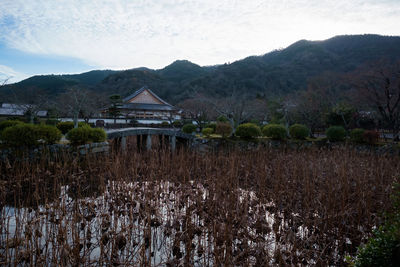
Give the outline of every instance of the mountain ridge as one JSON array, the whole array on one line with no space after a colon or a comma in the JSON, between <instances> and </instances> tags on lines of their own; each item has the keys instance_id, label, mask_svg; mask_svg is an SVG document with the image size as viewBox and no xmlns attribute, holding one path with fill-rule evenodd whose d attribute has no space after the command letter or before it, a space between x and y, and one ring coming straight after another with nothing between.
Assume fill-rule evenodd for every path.
<instances>
[{"instance_id":1,"label":"mountain ridge","mask_svg":"<svg viewBox=\"0 0 400 267\"><path fill-rule=\"evenodd\" d=\"M309 80L326 72L341 74L350 72L367 63L383 59L400 60L400 36L384 36L372 34L364 35L342 35L323 40L316 41L300 40L283 49L275 50L259 56L250 56L232 63L212 66L200 66L187 60L177 60L161 69L135 68L121 71L105 70L95 70L79 74L34 76L20 82L6 86L5 90L22 90L33 86L53 96L63 92L68 86L83 86L95 91L111 95L117 93L124 96L146 85L169 102L176 103L193 96L194 92L215 97L223 97L235 92L240 94L251 95L283 95L305 89Z\"/></svg>"}]
</instances>

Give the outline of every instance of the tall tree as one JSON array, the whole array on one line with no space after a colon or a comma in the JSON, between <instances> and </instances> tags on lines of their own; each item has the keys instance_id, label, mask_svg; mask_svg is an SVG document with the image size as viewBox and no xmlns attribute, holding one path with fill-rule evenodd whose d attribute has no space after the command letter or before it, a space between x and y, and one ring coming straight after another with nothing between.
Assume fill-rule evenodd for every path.
<instances>
[{"instance_id":1,"label":"tall tree","mask_svg":"<svg viewBox=\"0 0 400 267\"><path fill-rule=\"evenodd\" d=\"M376 111L381 120L382 127L390 130L394 133L394 138L398 138L400 129L400 62L378 62L371 66L360 68L353 79L355 87L358 93L358 95L368 106Z\"/></svg>"},{"instance_id":2,"label":"tall tree","mask_svg":"<svg viewBox=\"0 0 400 267\"><path fill-rule=\"evenodd\" d=\"M116 124L116 119L121 115L121 111L120 108L122 104L122 99L121 95L116 94L109 96L109 99L111 103L111 105L108 110L109 115L114 118L114 124Z\"/></svg>"},{"instance_id":3,"label":"tall tree","mask_svg":"<svg viewBox=\"0 0 400 267\"><path fill-rule=\"evenodd\" d=\"M57 102L58 103L57 108L62 111L65 115L73 117L74 128L78 128L78 121L81 111L85 109L90 102L90 94L88 90L78 87L71 87L66 90L66 92L60 95Z\"/></svg>"}]
</instances>

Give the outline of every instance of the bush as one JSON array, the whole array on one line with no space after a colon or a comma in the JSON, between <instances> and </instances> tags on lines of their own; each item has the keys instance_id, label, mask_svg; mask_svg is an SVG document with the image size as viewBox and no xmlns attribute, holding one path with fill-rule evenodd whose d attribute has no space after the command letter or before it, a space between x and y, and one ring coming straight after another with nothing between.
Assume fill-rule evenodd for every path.
<instances>
[{"instance_id":1,"label":"bush","mask_svg":"<svg viewBox=\"0 0 400 267\"><path fill-rule=\"evenodd\" d=\"M214 133L216 130L216 125L218 124L214 123L209 123L205 125L205 128L212 128Z\"/></svg>"},{"instance_id":2,"label":"bush","mask_svg":"<svg viewBox=\"0 0 400 267\"><path fill-rule=\"evenodd\" d=\"M376 144L378 142L380 134L379 133L379 132L372 130L368 130L363 133L363 138L366 143L371 144Z\"/></svg>"},{"instance_id":3,"label":"bush","mask_svg":"<svg viewBox=\"0 0 400 267\"><path fill-rule=\"evenodd\" d=\"M363 143L364 141L364 134L365 130L363 129L357 128L352 130L351 130L350 134L350 138L352 142L357 143Z\"/></svg>"},{"instance_id":4,"label":"bush","mask_svg":"<svg viewBox=\"0 0 400 267\"><path fill-rule=\"evenodd\" d=\"M172 125L175 127L181 127L183 125L181 121L173 121Z\"/></svg>"},{"instance_id":5,"label":"bush","mask_svg":"<svg viewBox=\"0 0 400 267\"><path fill-rule=\"evenodd\" d=\"M186 124L182 127L182 131L185 133L190 134L194 132L195 132L197 127L195 125L191 124Z\"/></svg>"},{"instance_id":6,"label":"bush","mask_svg":"<svg viewBox=\"0 0 400 267\"><path fill-rule=\"evenodd\" d=\"M232 133L232 127L229 123L223 122L218 122L216 125L216 129L215 133L222 135L224 138L228 136Z\"/></svg>"},{"instance_id":7,"label":"bush","mask_svg":"<svg viewBox=\"0 0 400 267\"><path fill-rule=\"evenodd\" d=\"M161 124L161 126L166 127L167 127L171 124L169 122L165 121L164 120Z\"/></svg>"},{"instance_id":8,"label":"bush","mask_svg":"<svg viewBox=\"0 0 400 267\"><path fill-rule=\"evenodd\" d=\"M206 136L207 137L208 137L215 131L211 128L205 128L202 130L202 134Z\"/></svg>"},{"instance_id":9,"label":"bush","mask_svg":"<svg viewBox=\"0 0 400 267\"><path fill-rule=\"evenodd\" d=\"M106 139L106 134L104 130L100 128L92 128L89 126L84 126L82 127L74 128L69 131L66 136L67 140L69 140L70 141L72 145L82 145L91 142L104 142Z\"/></svg>"},{"instance_id":10,"label":"bush","mask_svg":"<svg viewBox=\"0 0 400 267\"><path fill-rule=\"evenodd\" d=\"M268 124L263 127L262 132L264 136L271 138L275 140L284 140L287 136L287 132L286 128L282 125L278 124Z\"/></svg>"},{"instance_id":11,"label":"bush","mask_svg":"<svg viewBox=\"0 0 400 267\"><path fill-rule=\"evenodd\" d=\"M60 123L60 121L56 119L47 119L45 122L46 125L50 125L55 126L59 123Z\"/></svg>"},{"instance_id":12,"label":"bush","mask_svg":"<svg viewBox=\"0 0 400 267\"><path fill-rule=\"evenodd\" d=\"M64 121L66 122L61 122L57 123L56 127L61 131L63 135L67 134L68 132L69 131L74 128L74 123L70 121Z\"/></svg>"},{"instance_id":13,"label":"bush","mask_svg":"<svg viewBox=\"0 0 400 267\"><path fill-rule=\"evenodd\" d=\"M40 126L36 126L36 130L38 133L38 138L44 140L45 144L54 144L60 140L62 136L62 134L60 130L54 126L46 125L38 125Z\"/></svg>"},{"instance_id":14,"label":"bush","mask_svg":"<svg viewBox=\"0 0 400 267\"><path fill-rule=\"evenodd\" d=\"M70 141L72 145L82 145L87 143L90 141L90 137L92 128L88 127L77 127L79 128L74 128L67 132L66 139Z\"/></svg>"},{"instance_id":15,"label":"bush","mask_svg":"<svg viewBox=\"0 0 400 267\"><path fill-rule=\"evenodd\" d=\"M105 141L107 136L105 131L103 129L99 128L91 128L91 133L90 131L89 137L90 141L95 142L103 142Z\"/></svg>"},{"instance_id":16,"label":"bush","mask_svg":"<svg viewBox=\"0 0 400 267\"><path fill-rule=\"evenodd\" d=\"M300 124L295 124L289 127L289 133L291 138L296 139L304 140L305 139L308 137L310 132L307 126Z\"/></svg>"},{"instance_id":17,"label":"bush","mask_svg":"<svg viewBox=\"0 0 400 267\"><path fill-rule=\"evenodd\" d=\"M67 134L70 130L74 128L74 122L70 121L64 121L66 122L61 122L57 123L56 127L61 131L63 135ZM85 122L78 122L78 127L90 127L90 125Z\"/></svg>"},{"instance_id":18,"label":"bush","mask_svg":"<svg viewBox=\"0 0 400 267\"><path fill-rule=\"evenodd\" d=\"M326 135L329 141L334 142L338 141L342 141L345 139L346 133L345 129L341 126L330 126L326 131Z\"/></svg>"},{"instance_id":19,"label":"bush","mask_svg":"<svg viewBox=\"0 0 400 267\"><path fill-rule=\"evenodd\" d=\"M357 254L351 265L356 266L400 266L400 188L399 184L395 184L394 191L392 198L394 208L393 212L388 214L385 219L385 223L373 232L373 237L369 239L365 245L358 248Z\"/></svg>"},{"instance_id":20,"label":"bush","mask_svg":"<svg viewBox=\"0 0 400 267\"><path fill-rule=\"evenodd\" d=\"M10 127L14 126L18 124L22 124L22 122L18 120L6 120L1 122L0 123L0 134L1 136L1 132L5 129L9 127Z\"/></svg>"},{"instance_id":21,"label":"bush","mask_svg":"<svg viewBox=\"0 0 400 267\"><path fill-rule=\"evenodd\" d=\"M243 138L254 138L260 136L261 136L261 131L259 127L255 124L251 123L245 123L240 125L239 125L236 130L235 135L240 137Z\"/></svg>"},{"instance_id":22,"label":"bush","mask_svg":"<svg viewBox=\"0 0 400 267\"><path fill-rule=\"evenodd\" d=\"M217 119L217 122L223 122L228 123L229 121L224 115L220 115Z\"/></svg>"},{"instance_id":23,"label":"bush","mask_svg":"<svg viewBox=\"0 0 400 267\"><path fill-rule=\"evenodd\" d=\"M39 136L39 132L37 129L38 127L34 125L30 124L21 123L14 126L8 127L2 132L2 139L5 143L6 145L16 147L32 147L37 145L38 143Z\"/></svg>"}]
</instances>

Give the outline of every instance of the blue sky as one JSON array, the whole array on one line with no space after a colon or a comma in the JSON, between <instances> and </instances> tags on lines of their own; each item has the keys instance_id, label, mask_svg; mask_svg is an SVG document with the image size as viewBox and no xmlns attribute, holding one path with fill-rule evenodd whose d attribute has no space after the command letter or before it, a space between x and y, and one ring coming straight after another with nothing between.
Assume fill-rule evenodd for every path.
<instances>
[{"instance_id":1,"label":"blue sky","mask_svg":"<svg viewBox=\"0 0 400 267\"><path fill-rule=\"evenodd\" d=\"M260 55L275 49L283 48L300 39L319 40L342 34L352 34L373 33L385 35L400 35L400 0L273 0L93 0L0 0L0 80L10 76L12 82L37 74L78 73L94 69L126 69L143 66L154 68L161 68L178 59L186 59L201 65L221 64L234 61L252 55Z\"/></svg>"}]
</instances>

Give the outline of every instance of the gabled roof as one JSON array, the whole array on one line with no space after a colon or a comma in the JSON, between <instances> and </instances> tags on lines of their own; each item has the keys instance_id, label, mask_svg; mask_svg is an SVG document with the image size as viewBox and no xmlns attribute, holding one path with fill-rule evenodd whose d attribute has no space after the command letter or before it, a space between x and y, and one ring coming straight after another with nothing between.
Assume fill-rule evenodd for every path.
<instances>
[{"instance_id":1,"label":"gabled roof","mask_svg":"<svg viewBox=\"0 0 400 267\"><path fill-rule=\"evenodd\" d=\"M134 98L145 91L147 91L154 97L159 101L165 105L172 106L172 105L163 100L153 92L146 86L143 86L143 87L136 91L132 94L124 98L123 97L123 102L125 102L125 103Z\"/></svg>"},{"instance_id":2,"label":"gabled roof","mask_svg":"<svg viewBox=\"0 0 400 267\"><path fill-rule=\"evenodd\" d=\"M170 105L158 104L151 104L133 103L126 103L119 107L119 108L123 109L142 110L148 110L167 111L172 111L177 110L177 109Z\"/></svg>"}]
</instances>

